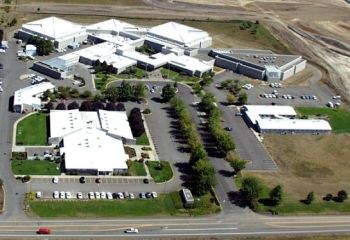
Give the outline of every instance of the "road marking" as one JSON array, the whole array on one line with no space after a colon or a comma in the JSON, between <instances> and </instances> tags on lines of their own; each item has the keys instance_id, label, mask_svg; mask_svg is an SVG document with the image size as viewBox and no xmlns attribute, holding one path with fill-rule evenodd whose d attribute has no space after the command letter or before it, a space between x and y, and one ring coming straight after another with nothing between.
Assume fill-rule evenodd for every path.
<instances>
[{"instance_id":1,"label":"road marking","mask_svg":"<svg viewBox=\"0 0 350 240\"><path fill-rule=\"evenodd\" d=\"M172 229L166 228L162 230L169 231L210 231L214 230L212 231L219 230L217 231L230 230L236 230L239 228L207 228L203 229L205 228L188 229L184 228L185 229Z\"/></svg>"}]
</instances>

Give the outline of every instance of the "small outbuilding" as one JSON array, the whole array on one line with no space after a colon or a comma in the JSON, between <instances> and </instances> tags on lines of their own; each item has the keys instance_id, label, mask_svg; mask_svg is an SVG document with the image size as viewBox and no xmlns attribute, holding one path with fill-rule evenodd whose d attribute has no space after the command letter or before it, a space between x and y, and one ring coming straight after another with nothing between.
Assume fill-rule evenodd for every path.
<instances>
[{"instance_id":1,"label":"small outbuilding","mask_svg":"<svg viewBox=\"0 0 350 240\"><path fill-rule=\"evenodd\" d=\"M194 198L191 191L188 189L185 188L181 190L181 194L183 199L184 205L186 207L191 207L194 203Z\"/></svg>"}]
</instances>

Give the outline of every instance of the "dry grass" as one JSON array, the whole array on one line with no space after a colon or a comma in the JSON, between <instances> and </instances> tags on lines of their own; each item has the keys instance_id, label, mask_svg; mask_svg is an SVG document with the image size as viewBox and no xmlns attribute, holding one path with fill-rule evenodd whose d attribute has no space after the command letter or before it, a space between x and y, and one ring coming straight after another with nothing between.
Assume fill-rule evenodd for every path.
<instances>
[{"instance_id":1,"label":"dry grass","mask_svg":"<svg viewBox=\"0 0 350 240\"><path fill-rule=\"evenodd\" d=\"M284 85L290 85L305 86L309 86L309 80L313 75L312 69L307 65L306 69L305 70L300 72L284 81L283 80Z\"/></svg>"},{"instance_id":2,"label":"dry grass","mask_svg":"<svg viewBox=\"0 0 350 240\"><path fill-rule=\"evenodd\" d=\"M264 141L265 145L280 169L275 173L246 173L243 175L254 175L261 179L269 186L274 186L278 184L283 185L284 189L287 194L289 199L295 199L296 200L305 198L308 192L314 191L317 196L321 197L328 193L336 194L339 190L344 189L349 192L350 190L350 177L349 173L350 165L350 134L334 134L327 136L292 136L266 135Z\"/></svg>"},{"instance_id":3,"label":"dry grass","mask_svg":"<svg viewBox=\"0 0 350 240\"><path fill-rule=\"evenodd\" d=\"M145 5L142 1L138 0L97 0L99 1L93 0L17 0L17 4L27 4L46 3L53 3L72 4L93 4L108 5L127 6L143 6Z\"/></svg>"}]
</instances>

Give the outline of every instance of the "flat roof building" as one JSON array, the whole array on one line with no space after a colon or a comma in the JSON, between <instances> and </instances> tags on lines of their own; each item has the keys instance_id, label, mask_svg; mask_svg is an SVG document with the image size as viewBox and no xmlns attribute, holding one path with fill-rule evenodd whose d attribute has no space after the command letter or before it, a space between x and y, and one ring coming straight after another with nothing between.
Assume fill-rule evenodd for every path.
<instances>
[{"instance_id":1,"label":"flat roof building","mask_svg":"<svg viewBox=\"0 0 350 240\"><path fill-rule=\"evenodd\" d=\"M37 36L46 39L54 41L54 46L59 49L67 47L68 45L75 42L80 43L87 39L87 35L85 27L81 25L59 18L55 17L46 18L27 23L22 25L22 27L19 32L19 38L23 39L26 41L32 36Z\"/></svg>"},{"instance_id":2,"label":"flat roof building","mask_svg":"<svg viewBox=\"0 0 350 240\"><path fill-rule=\"evenodd\" d=\"M285 80L306 68L306 61L301 56L293 55L284 55L276 54L271 51L261 50L254 50L245 49L241 50L211 50L210 55L216 58L215 65L227 69L233 70L233 71L253 78L270 81Z\"/></svg>"},{"instance_id":3,"label":"flat roof building","mask_svg":"<svg viewBox=\"0 0 350 240\"><path fill-rule=\"evenodd\" d=\"M180 56L174 56L168 63L170 68L175 69L186 74L191 76L202 77L203 74L212 71L214 63L213 61L208 61L208 62L184 55Z\"/></svg>"},{"instance_id":4,"label":"flat roof building","mask_svg":"<svg viewBox=\"0 0 350 240\"><path fill-rule=\"evenodd\" d=\"M73 110L52 110L50 113L50 135L49 142L60 146L60 153L64 160L66 172L70 174L82 173L93 174L110 175L114 173L126 172L128 168L126 162L129 158L124 149L123 143L135 143L127 118L126 112L109 111L101 110L97 112L82 112L77 109Z\"/></svg>"},{"instance_id":5,"label":"flat roof building","mask_svg":"<svg viewBox=\"0 0 350 240\"><path fill-rule=\"evenodd\" d=\"M15 91L14 96L13 108L14 112L22 113L23 112L32 111L41 109L41 101L40 97L44 92L48 90L53 91L55 87L52 83L48 82L43 82L38 84L37 84L26 87Z\"/></svg>"},{"instance_id":6,"label":"flat roof building","mask_svg":"<svg viewBox=\"0 0 350 240\"><path fill-rule=\"evenodd\" d=\"M330 125L327 121L320 119L299 119L293 107L287 106L256 105L246 105L242 107L243 115L248 124L255 128L258 132L265 133L279 133L283 134L292 133L310 133L315 134L326 133L330 133L332 129Z\"/></svg>"}]
</instances>

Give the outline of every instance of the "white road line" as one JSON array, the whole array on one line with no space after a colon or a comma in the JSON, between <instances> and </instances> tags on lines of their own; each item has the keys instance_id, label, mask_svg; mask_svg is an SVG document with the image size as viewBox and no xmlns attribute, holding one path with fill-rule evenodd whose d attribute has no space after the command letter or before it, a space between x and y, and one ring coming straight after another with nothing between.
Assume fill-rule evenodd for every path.
<instances>
[{"instance_id":1,"label":"white road line","mask_svg":"<svg viewBox=\"0 0 350 240\"><path fill-rule=\"evenodd\" d=\"M181 229L171 229L167 228L162 230L169 231L214 231L218 230L216 231L231 230L236 230L239 228L207 228L203 229L205 228L188 229L185 228Z\"/></svg>"}]
</instances>

